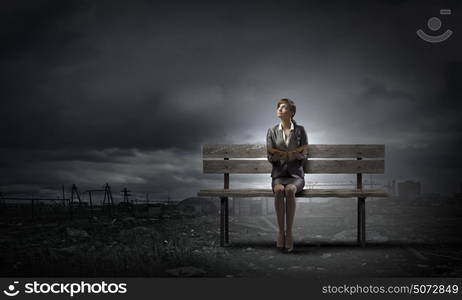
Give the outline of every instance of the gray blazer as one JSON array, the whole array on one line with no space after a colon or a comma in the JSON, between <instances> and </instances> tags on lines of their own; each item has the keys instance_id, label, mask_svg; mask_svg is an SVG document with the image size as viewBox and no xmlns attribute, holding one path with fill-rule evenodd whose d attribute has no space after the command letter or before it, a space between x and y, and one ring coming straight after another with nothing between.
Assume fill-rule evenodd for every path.
<instances>
[{"instance_id":1,"label":"gray blazer","mask_svg":"<svg viewBox=\"0 0 462 300\"><path fill-rule=\"evenodd\" d=\"M266 141L267 143L267 147L283 150L292 150L298 147L308 144L308 140L307 135L303 126L294 123L294 131L290 134L289 139L288 146L284 143L283 132L279 128L279 124L268 129ZM268 160L272 165L271 178L286 177L299 177L304 179L303 161L308 158L308 154L306 154L303 160L294 160L290 161L278 160L273 160L271 153L267 152Z\"/></svg>"}]
</instances>

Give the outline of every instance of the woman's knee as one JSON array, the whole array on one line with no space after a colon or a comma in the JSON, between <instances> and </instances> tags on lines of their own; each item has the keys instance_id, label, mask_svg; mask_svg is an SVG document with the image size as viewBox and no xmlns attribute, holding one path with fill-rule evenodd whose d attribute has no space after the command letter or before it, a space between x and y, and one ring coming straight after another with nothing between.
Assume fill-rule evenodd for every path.
<instances>
[{"instance_id":1,"label":"woman's knee","mask_svg":"<svg viewBox=\"0 0 462 300\"><path fill-rule=\"evenodd\" d=\"M286 194L290 193L291 195L295 195L296 191L297 191L297 187L296 186L292 184L288 184L285 188L285 192Z\"/></svg>"},{"instance_id":2,"label":"woman's knee","mask_svg":"<svg viewBox=\"0 0 462 300\"><path fill-rule=\"evenodd\" d=\"M276 184L273 189L275 194L282 195L283 195L285 190L284 186L280 184Z\"/></svg>"}]
</instances>

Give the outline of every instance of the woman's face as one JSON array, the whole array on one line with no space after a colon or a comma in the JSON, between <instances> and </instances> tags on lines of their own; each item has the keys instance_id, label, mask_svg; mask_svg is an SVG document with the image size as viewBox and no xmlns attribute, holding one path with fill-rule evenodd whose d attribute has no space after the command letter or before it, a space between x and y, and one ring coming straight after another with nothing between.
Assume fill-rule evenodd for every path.
<instances>
[{"instance_id":1,"label":"woman's face","mask_svg":"<svg viewBox=\"0 0 462 300\"><path fill-rule=\"evenodd\" d=\"M287 119L292 117L292 113L289 108L287 104L283 103L282 104L281 103L277 109L277 115L280 119L281 118Z\"/></svg>"}]
</instances>

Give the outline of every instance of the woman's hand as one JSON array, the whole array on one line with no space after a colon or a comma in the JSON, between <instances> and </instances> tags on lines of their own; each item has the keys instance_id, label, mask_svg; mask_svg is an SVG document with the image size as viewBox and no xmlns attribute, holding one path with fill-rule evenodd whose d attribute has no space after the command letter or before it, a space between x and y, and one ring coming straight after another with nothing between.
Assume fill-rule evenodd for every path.
<instances>
[{"instance_id":1,"label":"woman's hand","mask_svg":"<svg viewBox=\"0 0 462 300\"><path fill-rule=\"evenodd\" d=\"M305 158L304 154L297 151L294 153L295 160L296 159L301 160L305 159Z\"/></svg>"},{"instance_id":2,"label":"woman's hand","mask_svg":"<svg viewBox=\"0 0 462 300\"><path fill-rule=\"evenodd\" d=\"M297 151L289 151L288 155L288 159L289 161L296 160L303 160L304 158L303 154Z\"/></svg>"},{"instance_id":3,"label":"woman's hand","mask_svg":"<svg viewBox=\"0 0 462 300\"><path fill-rule=\"evenodd\" d=\"M279 151L277 150L273 152L272 158L274 161L281 160L287 160L287 153L284 151Z\"/></svg>"},{"instance_id":4,"label":"woman's hand","mask_svg":"<svg viewBox=\"0 0 462 300\"><path fill-rule=\"evenodd\" d=\"M293 151L288 151L287 154L287 159L288 161L299 160L303 159L303 157L300 152L292 150Z\"/></svg>"}]
</instances>

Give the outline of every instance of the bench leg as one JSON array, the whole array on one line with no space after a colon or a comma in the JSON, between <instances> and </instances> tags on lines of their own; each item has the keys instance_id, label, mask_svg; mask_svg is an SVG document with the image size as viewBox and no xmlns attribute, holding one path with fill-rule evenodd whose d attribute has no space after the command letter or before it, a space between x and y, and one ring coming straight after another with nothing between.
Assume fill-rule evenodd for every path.
<instances>
[{"instance_id":1,"label":"bench leg","mask_svg":"<svg viewBox=\"0 0 462 300\"><path fill-rule=\"evenodd\" d=\"M228 244L229 242L229 202L228 197L225 197L225 232L225 243Z\"/></svg>"},{"instance_id":2,"label":"bench leg","mask_svg":"<svg viewBox=\"0 0 462 300\"><path fill-rule=\"evenodd\" d=\"M365 227L365 198L363 197L358 197L358 205L357 218L358 222L357 227L357 242L361 247L365 247L366 228Z\"/></svg>"},{"instance_id":3,"label":"bench leg","mask_svg":"<svg viewBox=\"0 0 462 300\"><path fill-rule=\"evenodd\" d=\"M220 209L220 246L223 247L224 247L225 241L225 206L226 198L224 197L220 197L221 202Z\"/></svg>"}]
</instances>

